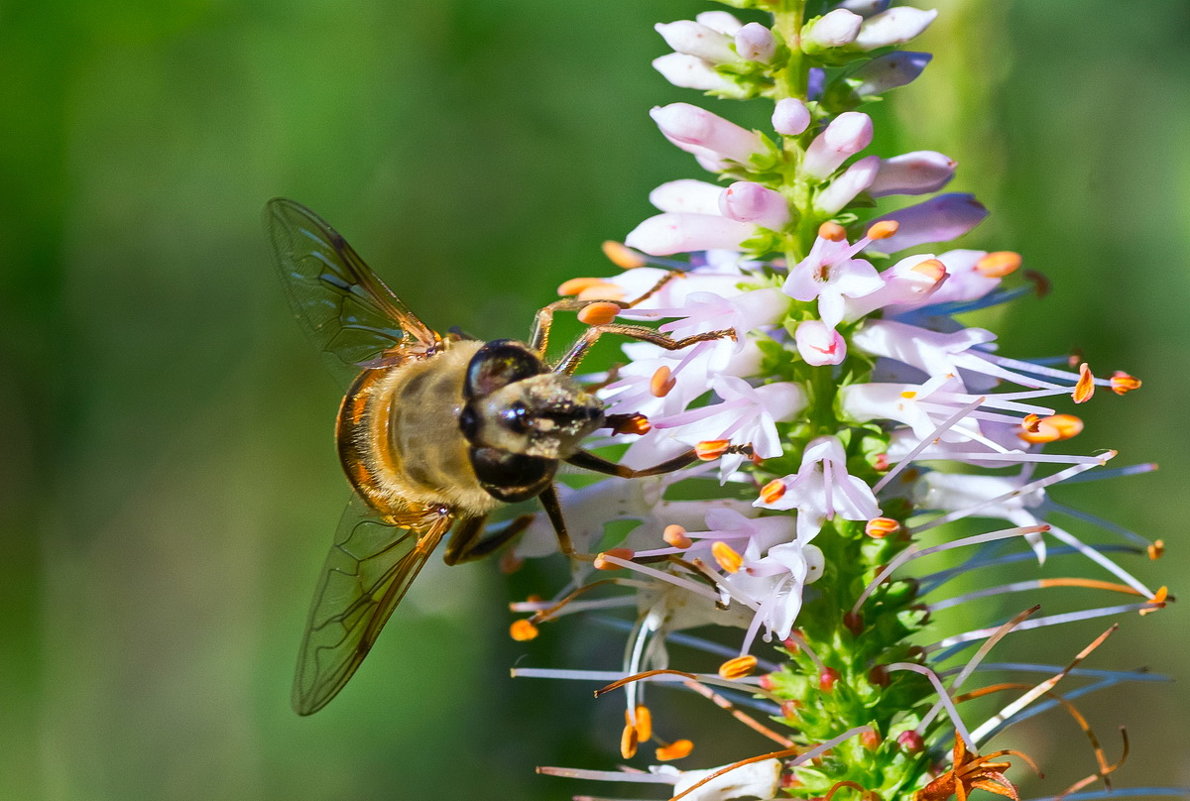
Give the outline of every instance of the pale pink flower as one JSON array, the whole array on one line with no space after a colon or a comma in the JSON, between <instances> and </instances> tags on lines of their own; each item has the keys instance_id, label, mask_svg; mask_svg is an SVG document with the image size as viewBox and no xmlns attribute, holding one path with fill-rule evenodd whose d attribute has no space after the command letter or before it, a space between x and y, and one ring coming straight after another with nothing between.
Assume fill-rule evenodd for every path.
<instances>
[{"instance_id":1,"label":"pale pink flower","mask_svg":"<svg viewBox=\"0 0 1190 801\"><path fill-rule=\"evenodd\" d=\"M835 328L843 318L846 298L858 298L881 289L885 285L875 268L868 261L850 258L867 243L866 238L852 245L844 239L837 241L819 236L816 240L808 256L791 269L782 290L794 299L806 302L817 299L819 314L827 328Z\"/></svg>"},{"instance_id":2,"label":"pale pink flower","mask_svg":"<svg viewBox=\"0 0 1190 801\"><path fill-rule=\"evenodd\" d=\"M806 175L820 179L828 178L847 158L865 149L872 140L873 130L871 118L863 112L843 112L834 118L820 134L808 146L802 166L802 170Z\"/></svg>"},{"instance_id":3,"label":"pale pink flower","mask_svg":"<svg viewBox=\"0 0 1190 801\"><path fill-rule=\"evenodd\" d=\"M845 358L847 350L845 339L842 335L819 320L806 320L798 324L795 333L795 343L799 354L806 363L812 366L839 365Z\"/></svg>"}]
</instances>

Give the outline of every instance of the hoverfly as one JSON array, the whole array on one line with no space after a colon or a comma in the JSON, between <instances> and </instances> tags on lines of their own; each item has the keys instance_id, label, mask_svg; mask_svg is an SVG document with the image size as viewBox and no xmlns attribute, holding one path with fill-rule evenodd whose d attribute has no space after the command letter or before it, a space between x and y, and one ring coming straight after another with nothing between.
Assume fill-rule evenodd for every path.
<instances>
[{"instance_id":1,"label":"hoverfly","mask_svg":"<svg viewBox=\"0 0 1190 801\"><path fill-rule=\"evenodd\" d=\"M632 470L580 449L581 439L600 428L614 428L623 423L604 413L603 404L570 376L602 333L616 333L674 349L733 334L719 330L676 340L645 326L610 323L590 326L556 363L545 359L553 312L581 310L589 301L561 300L539 310L528 342L498 340L486 342L455 333L444 336L429 328L373 273L345 240L315 213L288 199L273 199L266 205L266 221L292 311L347 387L335 426L340 460L355 493L341 519L314 596L300 652L292 699L295 710L305 716L322 708L343 688L372 647L381 629L440 540L454 527L444 557L448 565L487 555L518 533L532 517L522 518L483 538L486 516L503 504L539 497L566 555L574 556L552 478L561 461L606 474L632 478L668 472L696 461L692 450L646 470Z\"/></svg>"}]
</instances>

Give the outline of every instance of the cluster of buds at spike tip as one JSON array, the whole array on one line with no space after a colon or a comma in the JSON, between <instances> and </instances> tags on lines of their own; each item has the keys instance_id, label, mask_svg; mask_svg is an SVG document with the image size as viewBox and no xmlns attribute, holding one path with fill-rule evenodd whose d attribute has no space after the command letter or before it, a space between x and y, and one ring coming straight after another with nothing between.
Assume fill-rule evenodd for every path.
<instances>
[{"instance_id":1,"label":"cluster of buds at spike tip","mask_svg":"<svg viewBox=\"0 0 1190 801\"><path fill-rule=\"evenodd\" d=\"M1011 680L977 688L977 673L998 642L1020 631L1164 608L1172 599L1166 587L1152 589L1128 569L1129 558L1162 555L1164 544L1057 502L1065 483L1146 473L1153 465L1118 466L1071 407L1093 401L1100 386L1122 396L1142 386L1130 373L1093 373L1083 357L1016 356L965 315L1044 290L1044 281L1015 250L989 249L969 236L990 213L971 193L945 192L959 166L941 151L887 152L863 103L910 83L930 64L930 54L898 49L932 24L937 12L873 0L825 2L806 19L803 4L734 0L729 5L772 13L771 19L745 21L724 10L656 25L670 52L653 63L675 86L762 104L760 131L685 99L649 111L662 136L710 176L677 175L648 194L657 212L602 249L618 272L566 281L557 291L581 302L580 321L648 334L622 346L621 365L590 382L605 406L604 439L587 443L642 476L557 484L569 536L578 555L563 601L524 609L539 614L513 624L513 637L528 641L545 615L624 611L624 660L611 685L628 696L620 757L665 763L613 774L566 769L566 775L673 784L672 798L713 801L749 796L820 799L848 790L860 798L939 800L980 788L1013 796L1005 752L983 744L1061 697L1054 685L1082 680L1076 665L1093 654L1104 634L1063 667L1008 662ZM664 741L653 732L643 694L662 680L710 697L726 725L744 725L774 742L771 751L724 766L680 771L669 762L692 755L689 740ZM553 526L542 514L515 547L523 557L550 553ZM1024 691L980 722L962 702L1010 687ZM1081 593L1043 616L1033 600L1070 589ZM1148 673L1096 671L1107 686L1148 678ZM589 679L590 669L537 669L535 675ZM1023 610L1004 623L990 597ZM935 613L958 605L965 613L952 618ZM950 761L934 762L954 738ZM946 551L948 567L927 559ZM686 344L669 348L659 334Z\"/></svg>"}]
</instances>

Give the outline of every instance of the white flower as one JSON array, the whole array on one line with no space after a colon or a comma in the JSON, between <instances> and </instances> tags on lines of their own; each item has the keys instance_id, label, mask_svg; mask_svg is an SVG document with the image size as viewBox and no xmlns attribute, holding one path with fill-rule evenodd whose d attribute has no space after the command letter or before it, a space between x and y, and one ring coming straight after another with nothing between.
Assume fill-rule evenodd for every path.
<instances>
[{"instance_id":1,"label":"white flower","mask_svg":"<svg viewBox=\"0 0 1190 801\"><path fill-rule=\"evenodd\" d=\"M871 488L859 478L849 475L846 468L846 456L840 440L833 436L824 436L811 441L806 447L798 473L777 480L783 487L783 492L773 500L758 499L753 505L771 509L797 509L798 542L807 543L817 535L826 521L833 520L836 516L849 520L869 520L879 515L880 510Z\"/></svg>"}]
</instances>

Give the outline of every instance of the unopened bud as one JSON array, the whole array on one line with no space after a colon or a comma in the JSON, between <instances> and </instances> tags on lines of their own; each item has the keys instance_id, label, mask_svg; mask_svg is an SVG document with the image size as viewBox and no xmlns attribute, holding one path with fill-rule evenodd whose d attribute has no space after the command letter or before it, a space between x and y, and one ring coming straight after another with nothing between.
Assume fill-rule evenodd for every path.
<instances>
[{"instance_id":1,"label":"unopened bud","mask_svg":"<svg viewBox=\"0 0 1190 801\"><path fill-rule=\"evenodd\" d=\"M854 72L849 78L853 93L861 98L879 95L896 88L907 85L920 76L932 59L932 55L928 53L905 51L898 51L871 60Z\"/></svg>"},{"instance_id":2,"label":"unopened bud","mask_svg":"<svg viewBox=\"0 0 1190 801\"><path fill-rule=\"evenodd\" d=\"M741 94L739 88L729 79L718 73L710 63L696 56L675 52L658 57L652 61L652 66L668 81L676 87L719 92L732 96Z\"/></svg>"},{"instance_id":3,"label":"unopened bud","mask_svg":"<svg viewBox=\"0 0 1190 801\"><path fill-rule=\"evenodd\" d=\"M792 136L799 135L805 131L811 122L811 115L804 102L795 98L783 98L777 102L771 120L774 130L783 135Z\"/></svg>"},{"instance_id":4,"label":"unopened bud","mask_svg":"<svg viewBox=\"0 0 1190 801\"><path fill-rule=\"evenodd\" d=\"M820 17L812 20L802 28L802 49L808 53L818 53L828 49L845 46L855 41L865 20L861 16L845 9L835 9Z\"/></svg>"},{"instance_id":5,"label":"unopened bud","mask_svg":"<svg viewBox=\"0 0 1190 801\"><path fill-rule=\"evenodd\" d=\"M821 190L815 200L815 205L818 210L826 214L834 214L842 209L858 195L869 187L877 175L881 159L876 156L870 156L854 162L842 173Z\"/></svg>"},{"instance_id":6,"label":"unopened bud","mask_svg":"<svg viewBox=\"0 0 1190 801\"><path fill-rule=\"evenodd\" d=\"M937 10L923 10L905 6L892 8L867 19L863 22L854 44L861 50L868 51L890 45L902 44L916 37L928 27L937 15Z\"/></svg>"},{"instance_id":7,"label":"unopened bud","mask_svg":"<svg viewBox=\"0 0 1190 801\"><path fill-rule=\"evenodd\" d=\"M818 688L824 692L832 692L836 684L840 678L840 674L834 668L826 667L819 673L818 680Z\"/></svg>"},{"instance_id":8,"label":"unopened bud","mask_svg":"<svg viewBox=\"0 0 1190 801\"><path fill-rule=\"evenodd\" d=\"M924 741L920 734L913 730L909 730L903 732L897 736L896 741L899 746L908 753L917 753L923 750L924 746Z\"/></svg>"},{"instance_id":9,"label":"unopened bud","mask_svg":"<svg viewBox=\"0 0 1190 801\"><path fill-rule=\"evenodd\" d=\"M953 176L956 166L956 162L943 154L933 151L916 151L881 160L876 178L868 189L870 195L877 197L894 194L927 194L940 190Z\"/></svg>"},{"instance_id":10,"label":"unopened bud","mask_svg":"<svg viewBox=\"0 0 1190 801\"><path fill-rule=\"evenodd\" d=\"M803 172L811 177L822 179L829 177L847 158L865 149L872 140L873 130L871 118L862 112L849 111L838 115L811 143L807 149L803 165Z\"/></svg>"},{"instance_id":11,"label":"unopened bud","mask_svg":"<svg viewBox=\"0 0 1190 801\"><path fill-rule=\"evenodd\" d=\"M719 211L727 217L743 222L748 222L768 229L781 229L790 219L789 204L782 194L753 182L739 181L732 184L722 191L719 197Z\"/></svg>"},{"instance_id":12,"label":"unopened bud","mask_svg":"<svg viewBox=\"0 0 1190 801\"><path fill-rule=\"evenodd\" d=\"M674 51L698 57L712 63L727 63L737 61L737 57L731 48L731 37L695 21L681 20L676 22L655 24L654 28Z\"/></svg>"},{"instance_id":13,"label":"unopened bud","mask_svg":"<svg viewBox=\"0 0 1190 801\"><path fill-rule=\"evenodd\" d=\"M751 61L766 64L772 60L776 51L776 41L770 29L758 23L752 22L743 26L735 35L736 51L741 58Z\"/></svg>"},{"instance_id":14,"label":"unopened bud","mask_svg":"<svg viewBox=\"0 0 1190 801\"><path fill-rule=\"evenodd\" d=\"M706 110L687 103L674 103L661 107L654 107L649 114L666 137L685 144L701 147L743 164L748 163L751 157L764 151L763 141L757 132L748 130Z\"/></svg>"}]
</instances>

